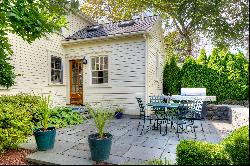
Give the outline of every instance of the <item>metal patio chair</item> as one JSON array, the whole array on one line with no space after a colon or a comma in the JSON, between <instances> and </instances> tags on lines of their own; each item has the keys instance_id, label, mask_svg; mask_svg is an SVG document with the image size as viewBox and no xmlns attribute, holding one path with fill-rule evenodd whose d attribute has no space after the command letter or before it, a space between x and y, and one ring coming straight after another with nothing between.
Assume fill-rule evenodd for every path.
<instances>
[{"instance_id":1,"label":"metal patio chair","mask_svg":"<svg viewBox=\"0 0 250 166\"><path fill-rule=\"evenodd\" d=\"M137 127L137 131L138 131L140 126L142 126L142 129L140 135L142 135L142 134L145 129L146 126L147 128L147 132L149 129L150 127L151 129L151 124L153 119L152 116L147 116L146 113L146 108L141 98L137 97L136 97L138 104L139 108L139 112L140 120ZM149 121L149 125L148 123Z\"/></svg>"},{"instance_id":2,"label":"metal patio chair","mask_svg":"<svg viewBox=\"0 0 250 166\"><path fill-rule=\"evenodd\" d=\"M195 98L193 102L193 106L187 110L187 112L184 118L187 120L186 129L186 131L188 126L191 127L191 128L195 134L195 139L196 137L196 131L195 129L199 127L193 123L195 122L193 121L198 120L199 120L201 125L201 131L204 132L203 126L202 124L202 120L205 120L202 117L202 112L203 100L198 98Z\"/></svg>"}]
</instances>

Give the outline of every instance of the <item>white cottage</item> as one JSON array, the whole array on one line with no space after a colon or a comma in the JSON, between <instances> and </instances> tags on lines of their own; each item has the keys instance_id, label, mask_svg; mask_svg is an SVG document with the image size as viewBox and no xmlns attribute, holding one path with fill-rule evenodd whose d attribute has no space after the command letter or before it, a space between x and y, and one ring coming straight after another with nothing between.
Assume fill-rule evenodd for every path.
<instances>
[{"instance_id":1,"label":"white cottage","mask_svg":"<svg viewBox=\"0 0 250 166\"><path fill-rule=\"evenodd\" d=\"M148 96L153 95L158 95L163 93L162 85L164 56L163 52L164 48L163 43L163 31L160 17L156 16L140 18L127 21L107 23L108 24L97 24L85 16L80 14L75 15L71 14L68 18L69 22L69 30L63 29L61 33L56 33L51 35L50 39L40 39L29 45L20 38L14 35L10 36L15 56L12 58L16 73L20 75L16 78L16 85L9 89L1 89L0 94L11 94L21 92L29 92L33 91L38 93L45 94L52 93L54 104L59 105L64 105L68 104L75 105L83 105L87 102L92 103L106 102L114 104L118 104L125 108L125 114L138 114L138 105L135 97L142 97L146 103L149 101ZM62 36L70 36L65 38Z\"/></svg>"}]
</instances>

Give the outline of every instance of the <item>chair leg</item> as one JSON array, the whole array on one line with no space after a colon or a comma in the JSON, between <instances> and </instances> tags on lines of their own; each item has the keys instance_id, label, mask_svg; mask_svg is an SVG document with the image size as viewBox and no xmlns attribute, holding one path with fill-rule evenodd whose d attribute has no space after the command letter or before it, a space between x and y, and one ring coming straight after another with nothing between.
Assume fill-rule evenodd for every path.
<instances>
[{"instance_id":1,"label":"chair leg","mask_svg":"<svg viewBox=\"0 0 250 166\"><path fill-rule=\"evenodd\" d=\"M195 127L194 129L193 127L195 135L195 140L197 138L196 135Z\"/></svg>"},{"instance_id":2,"label":"chair leg","mask_svg":"<svg viewBox=\"0 0 250 166\"><path fill-rule=\"evenodd\" d=\"M161 133L161 123L159 127L160 127L159 131L160 129L160 135Z\"/></svg>"},{"instance_id":3,"label":"chair leg","mask_svg":"<svg viewBox=\"0 0 250 166\"><path fill-rule=\"evenodd\" d=\"M144 127L145 123L144 125L143 123L142 128L140 135L142 135L142 134L144 130Z\"/></svg>"},{"instance_id":4,"label":"chair leg","mask_svg":"<svg viewBox=\"0 0 250 166\"><path fill-rule=\"evenodd\" d=\"M168 123L166 123L165 133L161 136L163 136L167 135L168 131Z\"/></svg>"},{"instance_id":5,"label":"chair leg","mask_svg":"<svg viewBox=\"0 0 250 166\"><path fill-rule=\"evenodd\" d=\"M137 127L137 131L138 131L140 126L141 126L141 122L140 121Z\"/></svg>"},{"instance_id":6,"label":"chair leg","mask_svg":"<svg viewBox=\"0 0 250 166\"><path fill-rule=\"evenodd\" d=\"M202 132L204 132L203 126L201 121L201 124Z\"/></svg>"}]
</instances>

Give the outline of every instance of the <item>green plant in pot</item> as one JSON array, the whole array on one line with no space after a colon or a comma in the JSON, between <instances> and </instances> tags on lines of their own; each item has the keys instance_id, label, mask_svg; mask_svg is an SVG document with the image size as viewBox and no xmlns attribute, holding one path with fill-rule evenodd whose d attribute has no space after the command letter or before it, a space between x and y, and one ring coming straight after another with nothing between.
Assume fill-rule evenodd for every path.
<instances>
[{"instance_id":1,"label":"green plant in pot","mask_svg":"<svg viewBox=\"0 0 250 166\"><path fill-rule=\"evenodd\" d=\"M124 109L120 107L117 107L115 110L115 115L116 119L121 119L124 111Z\"/></svg>"},{"instance_id":2,"label":"green plant in pot","mask_svg":"<svg viewBox=\"0 0 250 166\"><path fill-rule=\"evenodd\" d=\"M49 106L50 100L50 96L47 97L49 98L43 97L40 105L39 106L39 110L41 115L41 119L40 117L42 127L35 130L34 133L35 138L37 146L37 149L40 151L44 151L48 150L53 149L55 141L56 131L55 127L49 127L50 111Z\"/></svg>"},{"instance_id":3,"label":"green plant in pot","mask_svg":"<svg viewBox=\"0 0 250 166\"><path fill-rule=\"evenodd\" d=\"M114 118L114 112L112 112L109 110L102 107L101 108L97 108L95 109L89 106L87 106L90 114L92 117L96 127L98 131L98 133L95 133L88 136L88 141L91 153L91 159L95 161L103 161L108 159L109 158L112 142L112 135L109 133L105 133L104 130L106 123Z\"/></svg>"}]
</instances>

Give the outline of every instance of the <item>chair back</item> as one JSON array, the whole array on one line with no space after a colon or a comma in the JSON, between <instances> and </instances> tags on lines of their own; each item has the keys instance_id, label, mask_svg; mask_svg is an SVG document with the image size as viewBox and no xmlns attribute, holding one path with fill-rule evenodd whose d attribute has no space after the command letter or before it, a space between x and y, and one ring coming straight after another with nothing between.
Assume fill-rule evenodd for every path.
<instances>
[{"instance_id":1,"label":"chair back","mask_svg":"<svg viewBox=\"0 0 250 166\"><path fill-rule=\"evenodd\" d=\"M144 112L145 110L144 111L145 107L143 103L142 98L136 97L140 110L140 112Z\"/></svg>"},{"instance_id":2,"label":"chair back","mask_svg":"<svg viewBox=\"0 0 250 166\"><path fill-rule=\"evenodd\" d=\"M182 101L178 107L177 109L178 111L178 115L177 115L179 119L181 119L185 118L185 117L189 112L192 108L193 104L193 102L191 101Z\"/></svg>"},{"instance_id":3,"label":"chair back","mask_svg":"<svg viewBox=\"0 0 250 166\"><path fill-rule=\"evenodd\" d=\"M204 100L200 98L195 98L194 101L193 110L195 111L195 115L197 119L202 119L203 117L203 111L202 111Z\"/></svg>"},{"instance_id":4,"label":"chair back","mask_svg":"<svg viewBox=\"0 0 250 166\"><path fill-rule=\"evenodd\" d=\"M163 96L149 96L150 100L150 103L163 103L164 101L164 100Z\"/></svg>"}]
</instances>

